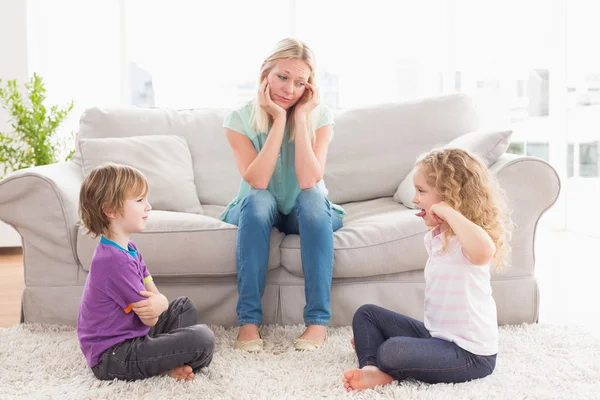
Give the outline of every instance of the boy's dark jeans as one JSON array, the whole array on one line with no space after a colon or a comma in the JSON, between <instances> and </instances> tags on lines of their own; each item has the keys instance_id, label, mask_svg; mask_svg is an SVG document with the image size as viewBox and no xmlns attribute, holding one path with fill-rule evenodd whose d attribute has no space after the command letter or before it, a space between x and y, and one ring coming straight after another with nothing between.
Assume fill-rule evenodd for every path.
<instances>
[{"instance_id":1,"label":"boy's dark jeans","mask_svg":"<svg viewBox=\"0 0 600 400\"><path fill-rule=\"evenodd\" d=\"M212 359L214 348L214 334L206 325L197 324L198 320L197 311L192 301L185 297L179 297L170 302L167 310L161 314L155 326L151 328L147 335L127 340L113 346L102 353L99 363L92 368L94 375L100 380L111 380L115 379L132 381L147 378L161 374L179 366L190 365L195 373L202 368L208 366Z\"/></svg>"}]
</instances>

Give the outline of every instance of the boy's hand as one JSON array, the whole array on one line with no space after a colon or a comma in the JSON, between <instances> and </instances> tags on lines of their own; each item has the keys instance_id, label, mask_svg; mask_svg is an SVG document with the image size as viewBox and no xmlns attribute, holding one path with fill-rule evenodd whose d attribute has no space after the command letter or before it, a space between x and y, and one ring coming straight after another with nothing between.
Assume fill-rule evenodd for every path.
<instances>
[{"instance_id":1,"label":"boy's hand","mask_svg":"<svg viewBox=\"0 0 600 400\"><path fill-rule=\"evenodd\" d=\"M142 300L132 304L132 308L135 313L142 319L152 319L156 318L163 312L168 309L168 300L164 295L160 294L156 294L152 292L148 291L140 291L139 294L148 298L146 300Z\"/></svg>"}]
</instances>

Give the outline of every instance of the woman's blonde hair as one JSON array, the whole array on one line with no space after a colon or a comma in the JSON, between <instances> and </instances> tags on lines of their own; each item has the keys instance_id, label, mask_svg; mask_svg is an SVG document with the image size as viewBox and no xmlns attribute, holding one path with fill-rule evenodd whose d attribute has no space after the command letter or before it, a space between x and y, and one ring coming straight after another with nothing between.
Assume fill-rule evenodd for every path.
<instances>
[{"instance_id":1,"label":"woman's blonde hair","mask_svg":"<svg viewBox=\"0 0 600 400\"><path fill-rule=\"evenodd\" d=\"M264 61L260 69L259 84L259 88L263 81L278 61L282 59L298 59L303 61L310 67L310 74L307 82L312 85L315 81L315 60L313 52L306 44L299 40L291 38L286 38L277 43L274 50ZM260 107L260 103L257 95L252 106L252 127L256 132L268 134L273 121L271 116L264 110ZM295 126L293 118L288 118L287 124L289 131L290 142L295 140ZM314 124L312 120L312 116L308 116L307 126L311 142L314 142ZM288 113L292 113L297 103L288 109Z\"/></svg>"},{"instance_id":2,"label":"woman's blonde hair","mask_svg":"<svg viewBox=\"0 0 600 400\"><path fill-rule=\"evenodd\" d=\"M430 187L435 188L445 202L472 222L483 228L489 235L497 248L492 262L498 267L506 265L510 252L510 240L512 228L512 223L509 216L505 194L501 189L496 178L490 174L484 163L476 156L460 149L447 148L434 150L420 157L417 161L416 165ZM455 234L451 228L445 238Z\"/></svg>"},{"instance_id":3,"label":"woman's blonde hair","mask_svg":"<svg viewBox=\"0 0 600 400\"><path fill-rule=\"evenodd\" d=\"M101 166L94 168L84 180L81 186L79 201L79 214L83 227L87 228L87 233L93 237L107 234L110 227L110 221L105 211L122 213L125 201L131 197L145 197L148 192L148 184L142 173L138 170L129 166L114 164L106 164Z\"/></svg>"}]
</instances>

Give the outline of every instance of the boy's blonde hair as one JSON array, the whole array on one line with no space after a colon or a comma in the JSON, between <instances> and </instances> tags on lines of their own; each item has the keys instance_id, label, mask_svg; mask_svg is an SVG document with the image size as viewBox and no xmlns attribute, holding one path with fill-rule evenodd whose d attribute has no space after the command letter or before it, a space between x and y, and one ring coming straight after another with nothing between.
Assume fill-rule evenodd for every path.
<instances>
[{"instance_id":1,"label":"boy's blonde hair","mask_svg":"<svg viewBox=\"0 0 600 400\"><path fill-rule=\"evenodd\" d=\"M485 164L476 156L462 149L447 148L434 150L420 157L417 161L416 165L423 174L429 186L435 188L445 202L472 222L483 228L489 235L497 248L492 262L498 267L505 266L510 252L510 239L512 227L507 208L505 193L501 189L496 178L490 174ZM447 237L455 233L450 229Z\"/></svg>"},{"instance_id":2,"label":"boy's blonde hair","mask_svg":"<svg viewBox=\"0 0 600 400\"><path fill-rule=\"evenodd\" d=\"M315 81L315 76L314 74L316 65L314 55L312 51L306 44L299 40L291 38L286 38L277 43L275 48L271 54L265 59L261 67L259 81L259 87L264 80L275 65L279 59L298 59L303 61L310 67L310 74L307 82L312 85ZM261 108L257 93L257 96L253 102L251 118L252 128L257 132L267 134L273 121L271 117L266 111ZM307 124L310 140L314 143L315 135L312 115L307 117ZM287 122L289 133L290 141L295 141L295 126L293 118L289 118ZM293 113L297 103L286 111Z\"/></svg>"},{"instance_id":3,"label":"boy's blonde hair","mask_svg":"<svg viewBox=\"0 0 600 400\"><path fill-rule=\"evenodd\" d=\"M115 164L106 164L101 166L94 168L84 180L81 186L79 202L79 214L82 224L86 229L88 234L95 238L101 235L106 235L110 226L110 221L105 212L122 213L125 201L129 198L138 196L143 197L148 194L148 183L140 171L132 167Z\"/></svg>"}]
</instances>

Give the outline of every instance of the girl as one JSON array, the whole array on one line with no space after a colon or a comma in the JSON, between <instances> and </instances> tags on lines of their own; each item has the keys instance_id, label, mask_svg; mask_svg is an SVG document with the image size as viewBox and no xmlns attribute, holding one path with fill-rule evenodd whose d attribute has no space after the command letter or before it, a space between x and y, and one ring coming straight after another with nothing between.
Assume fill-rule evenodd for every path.
<instances>
[{"instance_id":1,"label":"girl","mask_svg":"<svg viewBox=\"0 0 600 400\"><path fill-rule=\"evenodd\" d=\"M498 345L497 315L490 282L490 264L501 265L508 250L508 221L503 210L502 197L497 183L479 159L465 151L456 148L431 151L417 161L414 182L416 191L413 201L421 210L417 214L430 229L424 240L429 257L424 271L425 283L424 323L374 305L364 305L356 311L353 321L354 341L360 368L346 371L342 380L347 390L359 390L411 378L430 383L458 383L487 376L494 370Z\"/></svg>"}]
</instances>

